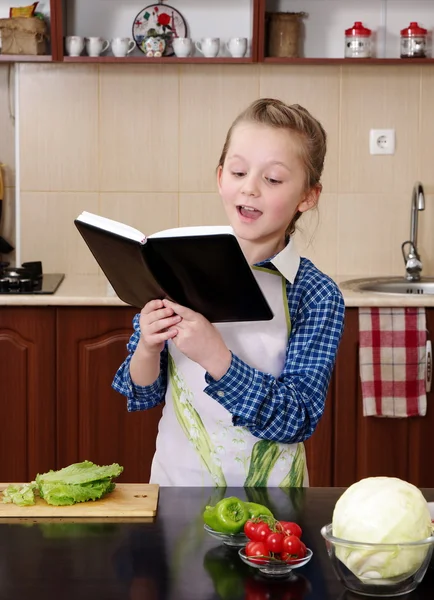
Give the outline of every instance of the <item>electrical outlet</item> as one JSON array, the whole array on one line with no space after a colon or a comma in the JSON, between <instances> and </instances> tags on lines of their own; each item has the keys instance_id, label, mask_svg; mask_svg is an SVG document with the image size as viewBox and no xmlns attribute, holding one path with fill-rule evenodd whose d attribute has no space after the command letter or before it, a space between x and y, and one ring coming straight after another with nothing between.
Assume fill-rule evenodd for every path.
<instances>
[{"instance_id":1,"label":"electrical outlet","mask_svg":"<svg viewBox=\"0 0 434 600\"><path fill-rule=\"evenodd\" d=\"M395 154L395 129L370 129L370 154Z\"/></svg>"}]
</instances>

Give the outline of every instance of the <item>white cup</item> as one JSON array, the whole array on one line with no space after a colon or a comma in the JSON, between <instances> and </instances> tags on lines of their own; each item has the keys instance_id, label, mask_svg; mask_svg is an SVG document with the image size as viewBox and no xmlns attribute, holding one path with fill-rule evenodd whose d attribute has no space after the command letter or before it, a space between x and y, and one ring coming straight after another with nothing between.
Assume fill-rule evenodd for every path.
<instances>
[{"instance_id":1,"label":"white cup","mask_svg":"<svg viewBox=\"0 0 434 600\"><path fill-rule=\"evenodd\" d=\"M241 37L235 37L230 39L226 46L228 50L232 57L241 58L246 54L247 48L247 38Z\"/></svg>"},{"instance_id":2,"label":"white cup","mask_svg":"<svg viewBox=\"0 0 434 600\"><path fill-rule=\"evenodd\" d=\"M84 48L85 42L84 38L80 36L66 36L65 41L65 45L66 51L69 56L74 56L76 57L80 55Z\"/></svg>"},{"instance_id":3,"label":"white cup","mask_svg":"<svg viewBox=\"0 0 434 600\"><path fill-rule=\"evenodd\" d=\"M103 53L109 46L109 42L100 37L86 37L86 48L87 54L91 57L96 57Z\"/></svg>"},{"instance_id":4,"label":"white cup","mask_svg":"<svg viewBox=\"0 0 434 600\"><path fill-rule=\"evenodd\" d=\"M117 57L124 57L131 53L135 49L136 45L135 41L128 37L116 37L111 40L111 47L113 55Z\"/></svg>"},{"instance_id":5,"label":"white cup","mask_svg":"<svg viewBox=\"0 0 434 600\"><path fill-rule=\"evenodd\" d=\"M177 37L172 40L172 46L175 53L177 57L188 57L191 53L193 46L191 38Z\"/></svg>"},{"instance_id":6,"label":"white cup","mask_svg":"<svg viewBox=\"0 0 434 600\"><path fill-rule=\"evenodd\" d=\"M198 51L206 57L215 57L218 55L220 44L220 38L215 38L208 37L206 38L202 38L200 42L196 42L195 45Z\"/></svg>"}]
</instances>

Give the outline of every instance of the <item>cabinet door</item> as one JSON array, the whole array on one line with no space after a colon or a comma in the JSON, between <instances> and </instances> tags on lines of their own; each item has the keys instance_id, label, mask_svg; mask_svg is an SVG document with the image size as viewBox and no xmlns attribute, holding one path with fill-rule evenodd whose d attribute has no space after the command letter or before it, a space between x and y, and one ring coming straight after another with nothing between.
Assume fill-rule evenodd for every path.
<instances>
[{"instance_id":1,"label":"cabinet door","mask_svg":"<svg viewBox=\"0 0 434 600\"><path fill-rule=\"evenodd\" d=\"M416 417L409 420L409 435L408 450L409 472L409 480L415 485L419 487L434 487L433 447L434 429L434 383L427 395L427 412L425 417ZM426 308L427 328L427 338L434 344L434 308Z\"/></svg>"},{"instance_id":2,"label":"cabinet door","mask_svg":"<svg viewBox=\"0 0 434 600\"><path fill-rule=\"evenodd\" d=\"M334 375L329 387L324 414L319 424L311 438L305 442L305 446L308 470L309 474L309 485L312 487L328 487L333 485L332 476L332 440L333 418L334 377Z\"/></svg>"},{"instance_id":3,"label":"cabinet door","mask_svg":"<svg viewBox=\"0 0 434 600\"><path fill-rule=\"evenodd\" d=\"M359 370L359 329L357 308L348 308L346 312L344 333L338 353L336 365L336 378L334 424L334 486L347 486L363 478L371 476L392 476L407 480L410 478L408 459L409 427L411 419L401 419L370 417L364 417Z\"/></svg>"},{"instance_id":4,"label":"cabinet door","mask_svg":"<svg viewBox=\"0 0 434 600\"><path fill-rule=\"evenodd\" d=\"M99 464L108 464L117 462L125 467L119 482L149 482L150 467L155 448L157 426L161 413L161 408L141 412L127 413L126 399L112 389L111 385L115 372L127 355L126 345L132 332L132 320L135 310L130 308L70 307L57 309L57 318L57 458L58 468L77 461L89 460Z\"/></svg>"},{"instance_id":5,"label":"cabinet door","mask_svg":"<svg viewBox=\"0 0 434 600\"><path fill-rule=\"evenodd\" d=\"M0 421L2 425L0 437L0 482L24 482L32 480L38 472L45 472L55 467L55 309L47 308L13 307L3 307L0 311Z\"/></svg>"}]
</instances>

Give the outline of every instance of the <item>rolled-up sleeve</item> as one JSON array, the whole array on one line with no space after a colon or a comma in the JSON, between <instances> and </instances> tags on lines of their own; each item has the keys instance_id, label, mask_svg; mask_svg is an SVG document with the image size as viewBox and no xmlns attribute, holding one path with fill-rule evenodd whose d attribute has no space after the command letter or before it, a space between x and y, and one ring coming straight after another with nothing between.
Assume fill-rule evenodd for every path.
<instances>
[{"instance_id":1,"label":"rolled-up sleeve","mask_svg":"<svg viewBox=\"0 0 434 600\"><path fill-rule=\"evenodd\" d=\"M342 335L345 310L343 299L339 289L334 289L319 301L313 301L303 310L292 331L289 339L283 371L277 378L268 373L262 372L248 365L233 354L229 369L221 379L216 381L207 373L205 377L207 384L205 392L224 407L232 414L233 424L246 427L255 437L286 443L293 443L305 440L312 435L324 411L326 397L339 343Z\"/></svg>"},{"instance_id":2,"label":"rolled-up sleeve","mask_svg":"<svg viewBox=\"0 0 434 600\"><path fill-rule=\"evenodd\" d=\"M131 359L137 347L140 337L140 315L136 314L133 320L133 325L134 331L127 345L128 355L115 374L112 384L112 388L127 398L127 410L131 412L153 408L164 401L167 384L168 349L166 344L160 356L160 372L157 380L150 385L146 386L141 386L137 385L132 381L130 373L130 365Z\"/></svg>"}]
</instances>

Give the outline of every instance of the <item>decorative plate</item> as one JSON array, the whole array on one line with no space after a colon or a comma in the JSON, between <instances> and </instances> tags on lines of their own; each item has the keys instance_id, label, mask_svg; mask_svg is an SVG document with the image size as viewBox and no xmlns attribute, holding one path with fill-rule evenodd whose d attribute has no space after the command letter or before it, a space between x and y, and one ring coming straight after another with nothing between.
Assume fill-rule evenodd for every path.
<instances>
[{"instance_id":1,"label":"decorative plate","mask_svg":"<svg viewBox=\"0 0 434 600\"><path fill-rule=\"evenodd\" d=\"M170 56L174 54L171 41L175 37L187 37L187 26L184 17L174 7L161 3L152 3L140 11L135 18L132 27L132 34L137 46L142 52L146 53L146 49L142 48L142 43L147 36L150 29L152 29L161 34L168 37L163 55Z\"/></svg>"}]
</instances>

